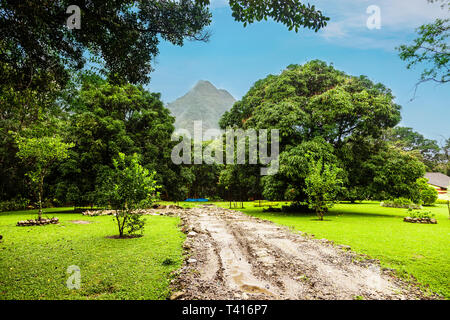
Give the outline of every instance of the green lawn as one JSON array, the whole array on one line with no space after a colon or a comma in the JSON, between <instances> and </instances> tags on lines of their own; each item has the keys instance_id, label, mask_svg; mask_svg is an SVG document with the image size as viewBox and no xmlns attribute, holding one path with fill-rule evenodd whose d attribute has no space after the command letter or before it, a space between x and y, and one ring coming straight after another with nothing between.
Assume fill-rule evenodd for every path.
<instances>
[{"instance_id":1,"label":"green lawn","mask_svg":"<svg viewBox=\"0 0 450 320\"><path fill-rule=\"evenodd\" d=\"M185 238L178 228L179 219L171 217L148 216L144 237L131 239L109 239L105 237L118 234L118 230L111 216L88 217L73 213L67 208L46 209L48 217L57 216L61 220L59 225L24 227L14 226L18 220L35 218L35 211L23 211L0 213L0 235L3 235L3 240L0 244L0 299L166 299L169 294L170 273L180 267L182 262L182 244ZM65 286L68 278L67 268L72 265L79 266L81 274L81 289L72 291ZM92 224L73 224L70 220L89 220Z\"/></svg>"},{"instance_id":2,"label":"green lawn","mask_svg":"<svg viewBox=\"0 0 450 320\"><path fill-rule=\"evenodd\" d=\"M441 205L426 208L434 213L438 221L438 225L428 225L407 223L403 222L403 217L407 216L407 209L385 208L374 202L368 202L360 204L337 204L326 217L324 221L318 221L314 214L263 213L261 208L256 208L250 203L245 204L246 209L239 209L245 213L283 225L289 226L301 231L312 234L317 238L324 238L335 241L337 243L351 246L353 251L365 254L380 260L383 266L395 269L403 276L413 275L422 285L428 285L431 290L450 299L450 222L446 205ZM221 206L228 207L229 203L220 203Z\"/></svg>"},{"instance_id":3,"label":"green lawn","mask_svg":"<svg viewBox=\"0 0 450 320\"><path fill-rule=\"evenodd\" d=\"M144 237L133 239L109 239L105 236L118 234L111 216L87 217L73 213L67 208L46 209L49 217L54 215L60 218L61 224L35 227L16 227L15 223L19 220L34 218L35 211L0 213L0 233L4 238L0 245L0 299L165 299L169 293L170 272L180 267L182 259L182 243L185 237L177 228L179 218L148 216ZM317 238L326 238L340 244L350 245L354 251L379 259L384 266L398 270L401 275L413 275L422 285L428 285L432 290L450 299L450 251L449 246L450 222L446 205L426 208L436 214L438 225L409 224L402 221L408 210L380 207L378 203L368 202L361 204L339 204L333 208L324 221L318 221L313 214L262 213L262 208L255 208L253 203L245 203L245 209L238 209L248 214L294 228L313 235ZM81 290L66 289L67 268L72 264L81 268ZM82 225L74 224L69 220L89 220L95 223ZM178 204L189 207L206 203L183 203ZM229 202L217 202L214 204L228 208ZM165 259L174 262L166 266Z\"/></svg>"}]
</instances>

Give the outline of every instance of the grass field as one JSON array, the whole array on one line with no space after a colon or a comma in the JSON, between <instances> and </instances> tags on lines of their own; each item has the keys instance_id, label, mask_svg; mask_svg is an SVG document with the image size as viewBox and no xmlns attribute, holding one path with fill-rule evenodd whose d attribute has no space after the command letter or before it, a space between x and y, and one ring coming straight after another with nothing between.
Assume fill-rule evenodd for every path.
<instances>
[{"instance_id":1,"label":"grass field","mask_svg":"<svg viewBox=\"0 0 450 320\"><path fill-rule=\"evenodd\" d=\"M0 245L0 299L165 299L169 293L170 272L180 267L182 259L182 244L184 236L177 228L179 218L148 216L144 237L132 239L109 239L105 237L118 234L111 216L88 217L73 213L67 208L46 209L49 217L56 216L60 218L61 224L35 227L15 227L17 221L35 217L35 211L20 211L0 214L0 233L4 238ZM380 260L383 266L395 269L404 277L414 276L420 283L446 298L450 299L450 251L449 246L450 222L446 205L439 205L425 209L434 212L438 221L438 225L428 225L405 223L402 218L408 214L406 209L384 208L374 201L360 204L337 204L321 222L312 214L263 213L261 207L254 207L255 203L244 203L245 209L236 209L251 215L299 230L337 243L351 246L352 250ZM66 289L67 268L72 264L81 268L81 290ZM70 221L82 219L94 223L79 225ZM179 205L190 207L205 203L180 203ZM215 202L220 206L228 208L229 202Z\"/></svg>"},{"instance_id":2,"label":"grass field","mask_svg":"<svg viewBox=\"0 0 450 320\"><path fill-rule=\"evenodd\" d=\"M3 235L3 240L0 244L0 299L166 299L169 293L170 272L181 267L182 257L182 244L185 237L178 229L179 218L148 216L144 237L131 239L110 239L105 237L118 234L118 230L111 216L88 217L70 212L71 208L55 208L46 210L48 217L57 216L60 220L60 225L53 225L29 227L16 227L16 221L35 218L35 211L23 211L0 213L0 235ZM72 265L80 267L81 283L81 290L71 290L66 287L68 277L67 268ZM70 220L85 220L94 222L89 224L74 224Z\"/></svg>"},{"instance_id":3,"label":"grass field","mask_svg":"<svg viewBox=\"0 0 450 320\"><path fill-rule=\"evenodd\" d=\"M407 209L402 209L381 207L378 202L367 202L354 204L342 203L335 206L326 216L324 221L318 221L314 214L296 213L263 213L263 207L258 207L258 202L244 202L244 209L237 208L235 209L250 215L277 223L310 234L314 234L316 238L325 238L333 241L337 244L348 245L356 252L364 254L379 260L384 267L395 269L399 275L407 279L413 276L423 287L450 299L450 223L447 206L443 204L439 204L433 207L425 207L423 211L432 211L438 221L438 225L430 225L406 223L402 219L408 215ZM215 202L216 205L226 208L230 207L230 202ZM184 203L179 204L188 207L205 203ZM283 202L278 204L278 208L287 203Z\"/></svg>"},{"instance_id":4,"label":"grass field","mask_svg":"<svg viewBox=\"0 0 450 320\"><path fill-rule=\"evenodd\" d=\"M245 203L245 209L238 209L245 213L302 231L310 234L314 234L316 238L324 238L335 241L337 244L350 245L355 252L366 254L375 259L379 259L383 266L397 270L401 276L406 277L412 275L422 284L428 287L433 291L442 295L449 300L450 295L450 222L446 205L441 204L434 207L428 207L423 209L432 211L438 221L438 225L411 224L403 222L403 218L408 215L406 209L389 208L381 207L379 203L369 202L360 204L338 204L326 216L324 221L318 221L314 214L263 213L261 208L257 208L249 203ZM229 203L218 203L224 207L229 207Z\"/></svg>"}]
</instances>

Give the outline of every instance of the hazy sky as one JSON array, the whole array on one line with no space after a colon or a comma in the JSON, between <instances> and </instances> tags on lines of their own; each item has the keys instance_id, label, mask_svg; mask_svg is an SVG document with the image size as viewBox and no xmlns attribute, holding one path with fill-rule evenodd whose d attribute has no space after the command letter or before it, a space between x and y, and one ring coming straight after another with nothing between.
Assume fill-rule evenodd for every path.
<instances>
[{"instance_id":1,"label":"hazy sky","mask_svg":"<svg viewBox=\"0 0 450 320\"><path fill-rule=\"evenodd\" d=\"M183 95L199 80L210 80L216 87L228 90L235 98L240 99L257 80L265 77L269 74L279 74L288 64L302 64L313 59L320 59L334 64L336 68L353 75L366 75L375 82L381 82L393 90L397 103L402 106L402 126L412 127L427 137L440 140L442 136L450 137L450 85L437 85L433 83L427 83L420 86L413 101L414 86L420 76L421 69L407 71L405 62L401 61L395 48L401 44L408 43L415 37L415 28L424 23L432 22L436 17L448 17L449 13L435 4L428 4L426 0L319 0L310 2L332 19L325 29L316 33L308 30L288 31L286 27L271 21L255 23L245 28L231 17L231 12L225 0L213 1L213 22L209 28L212 33L209 43L195 42L186 42L182 48L166 43L161 44L149 89L155 92L161 92L163 101L170 102ZM377 5L381 10L381 29L368 29L366 23L370 15L366 11L370 5Z\"/></svg>"}]
</instances>

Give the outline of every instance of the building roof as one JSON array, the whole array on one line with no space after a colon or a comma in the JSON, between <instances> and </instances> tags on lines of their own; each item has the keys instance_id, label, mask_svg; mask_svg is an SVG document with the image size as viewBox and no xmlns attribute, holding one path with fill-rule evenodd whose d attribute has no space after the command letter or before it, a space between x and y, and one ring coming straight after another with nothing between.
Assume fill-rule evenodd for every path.
<instances>
[{"instance_id":1,"label":"building roof","mask_svg":"<svg viewBox=\"0 0 450 320\"><path fill-rule=\"evenodd\" d=\"M433 172L429 172L425 174L425 178L427 178L429 184L440 187L446 189L450 184L450 177L444 174L440 173Z\"/></svg>"}]
</instances>

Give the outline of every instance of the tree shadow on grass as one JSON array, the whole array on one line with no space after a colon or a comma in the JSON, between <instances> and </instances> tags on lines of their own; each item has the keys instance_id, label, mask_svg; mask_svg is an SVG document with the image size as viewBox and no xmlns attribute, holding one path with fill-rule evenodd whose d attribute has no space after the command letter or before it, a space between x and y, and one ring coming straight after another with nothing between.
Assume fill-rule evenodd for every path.
<instances>
[{"instance_id":1,"label":"tree shadow on grass","mask_svg":"<svg viewBox=\"0 0 450 320\"><path fill-rule=\"evenodd\" d=\"M133 234L135 235L125 235L121 236L117 235L107 236L104 238L111 239L132 239L139 238L143 237L143 235L139 235Z\"/></svg>"},{"instance_id":2,"label":"tree shadow on grass","mask_svg":"<svg viewBox=\"0 0 450 320\"><path fill-rule=\"evenodd\" d=\"M55 211L45 212L44 210L43 215L48 214L46 215L59 214L71 214L80 213L76 211L75 212L72 208L72 210L65 210Z\"/></svg>"},{"instance_id":3,"label":"tree shadow on grass","mask_svg":"<svg viewBox=\"0 0 450 320\"><path fill-rule=\"evenodd\" d=\"M14 211L0 212L0 216L5 216L24 215L37 215L39 210L35 209L31 209L29 210L18 210ZM64 209L52 211L46 211L49 210L44 208L42 213L43 217L48 216L52 216L58 214L70 214L77 213L72 209L68 209L64 210Z\"/></svg>"}]
</instances>

